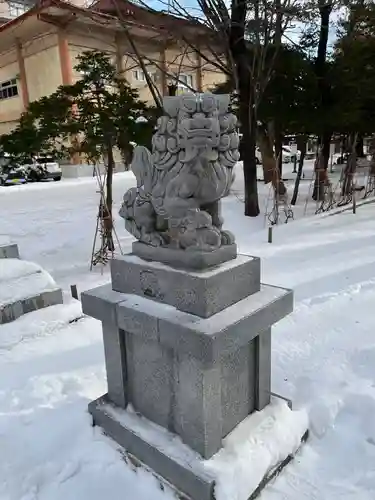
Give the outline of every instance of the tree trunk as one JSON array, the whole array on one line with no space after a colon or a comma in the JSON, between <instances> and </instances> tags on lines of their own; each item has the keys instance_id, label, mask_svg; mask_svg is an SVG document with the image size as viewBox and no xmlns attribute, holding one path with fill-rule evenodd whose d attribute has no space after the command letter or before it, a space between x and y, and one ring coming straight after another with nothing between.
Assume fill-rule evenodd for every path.
<instances>
[{"instance_id":1,"label":"tree trunk","mask_svg":"<svg viewBox=\"0 0 375 500\"><path fill-rule=\"evenodd\" d=\"M245 204L245 216L256 217L260 213L258 200L257 181L257 166L255 154L256 142L256 122L253 116L249 116L248 106L244 103L240 103L239 110L239 114L241 122L241 127L242 137L240 147L241 158L243 162L244 180Z\"/></svg>"},{"instance_id":2,"label":"tree trunk","mask_svg":"<svg viewBox=\"0 0 375 500\"><path fill-rule=\"evenodd\" d=\"M283 163L282 156L282 138L283 140L282 134L279 128L278 124L275 124L275 154L276 162L279 173L279 177L281 180L282 176L282 167Z\"/></svg>"},{"instance_id":3,"label":"tree trunk","mask_svg":"<svg viewBox=\"0 0 375 500\"><path fill-rule=\"evenodd\" d=\"M271 182L273 183L275 178L275 174L277 170L276 160L274 154L272 141L267 134L263 127L259 126L257 131L258 143L261 154L263 171L264 183L267 184Z\"/></svg>"},{"instance_id":4,"label":"tree trunk","mask_svg":"<svg viewBox=\"0 0 375 500\"><path fill-rule=\"evenodd\" d=\"M302 176L304 161L306 153L307 144L305 139L301 144L300 149L300 153L301 151L297 172L293 194L291 201L291 205L295 205L297 201L298 197L299 187Z\"/></svg>"},{"instance_id":5,"label":"tree trunk","mask_svg":"<svg viewBox=\"0 0 375 500\"><path fill-rule=\"evenodd\" d=\"M323 123L321 136L319 138L319 149L320 147L319 159L316 163L314 188L312 199L322 201L321 196L324 191L324 184L327 179L327 171L329 160L330 144L332 133L327 128L326 118L327 108L330 104L330 87L326 77L326 60L330 18L333 6L332 2L326 0L326 2L321 2L319 8L321 22L318 49L315 64L315 72L318 82Z\"/></svg>"},{"instance_id":6,"label":"tree trunk","mask_svg":"<svg viewBox=\"0 0 375 500\"><path fill-rule=\"evenodd\" d=\"M356 154L358 158L363 158L365 157L364 150L364 142L363 135L359 135L357 140L356 147Z\"/></svg>"},{"instance_id":7,"label":"tree trunk","mask_svg":"<svg viewBox=\"0 0 375 500\"><path fill-rule=\"evenodd\" d=\"M278 115L274 121L274 140L275 154L276 162L279 173L278 178L281 179L282 177L282 167L283 163L282 158L282 149L283 135L280 120ZM282 11L281 0L275 0L276 21L275 24L275 39L276 51L280 50L282 38L282 17L283 19ZM276 97L276 107L278 107L280 102L282 98L281 93L278 92L275 97Z\"/></svg>"},{"instance_id":8,"label":"tree trunk","mask_svg":"<svg viewBox=\"0 0 375 500\"><path fill-rule=\"evenodd\" d=\"M287 192L287 190L280 176L280 170L278 167L278 162L273 149L273 145L275 141L273 137L273 132L269 126L267 132L260 125L258 128L258 140L260 151L261 151L264 180L265 184L272 183L275 193L283 195Z\"/></svg>"},{"instance_id":9,"label":"tree trunk","mask_svg":"<svg viewBox=\"0 0 375 500\"><path fill-rule=\"evenodd\" d=\"M107 166L106 189L105 201L106 201L105 211L103 215L104 217L104 224L106 236L106 241L108 250L112 252L115 250L113 239L113 219L112 215L113 201L113 176L115 165L113 154L112 144L110 142L108 145L107 158L108 162Z\"/></svg>"},{"instance_id":10,"label":"tree trunk","mask_svg":"<svg viewBox=\"0 0 375 500\"><path fill-rule=\"evenodd\" d=\"M260 214L257 187L257 167L255 154L256 142L256 124L255 87L250 69L251 65L250 55L246 45L245 36L245 32L247 9L247 0L232 0L231 9L231 18L229 34L229 50L234 63L234 68L236 78L239 104L239 118L242 135L240 150L243 163L244 175L245 205L245 215L254 217Z\"/></svg>"},{"instance_id":11,"label":"tree trunk","mask_svg":"<svg viewBox=\"0 0 375 500\"><path fill-rule=\"evenodd\" d=\"M372 154L369 169L369 176L375 177L375 154Z\"/></svg>"},{"instance_id":12,"label":"tree trunk","mask_svg":"<svg viewBox=\"0 0 375 500\"><path fill-rule=\"evenodd\" d=\"M172 83L170 84L169 84L167 88L168 88L168 96L176 96L177 94L177 85Z\"/></svg>"},{"instance_id":13,"label":"tree trunk","mask_svg":"<svg viewBox=\"0 0 375 500\"><path fill-rule=\"evenodd\" d=\"M352 194L354 187L354 177L356 169L357 159L356 149L357 139L357 134L353 134L351 138L351 149L345 169L344 174L344 178L341 193L342 196L349 196Z\"/></svg>"}]
</instances>

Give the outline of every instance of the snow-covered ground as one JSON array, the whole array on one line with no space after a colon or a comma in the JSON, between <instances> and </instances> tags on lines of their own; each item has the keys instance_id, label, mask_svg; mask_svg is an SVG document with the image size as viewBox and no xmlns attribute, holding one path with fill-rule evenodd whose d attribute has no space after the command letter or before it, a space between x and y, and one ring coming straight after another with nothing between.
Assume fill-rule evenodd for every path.
<instances>
[{"instance_id":1,"label":"snow-covered ground","mask_svg":"<svg viewBox=\"0 0 375 500\"><path fill-rule=\"evenodd\" d=\"M262 257L262 278L264 282L294 288L296 300L294 313L276 325L273 331L273 391L292 399L295 409L306 408L309 412L311 437L296 459L262 494L262 500L373 500L375 496L375 318L373 311L375 300L375 204L358 207L357 214L345 212L333 216L302 218L311 180L302 184L297 221L275 228L273 243L268 245L264 216L251 219L242 217L241 182L238 177L234 189L237 194L222 201L227 228L235 231L241 252ZM81 318L80 303L73 302L33 313L0 328L0 500L98 500L106 497L112 500L170 500L175 497L169 489L162 491L156 479L151 474L124 462L115 444L90 425L90 419L86 411L87 403L106 391L100 324L91 318ZM51 184L0 189L1 235L7 235L19 243L22 257L42 265L64 289L75 282L80 290L108 281L108 271L89 273L88 269L94 231L98 195L92 178ZM120 207L122 192L135 182L130 174L117 174L114 190L116 208ZM117 229L124 252L128 251L132 240L118 218ZM265 206L269 189L261 186L261 206Z\"/></svg>"},{"instance_id":2,"label":"snow-covered ground","mask_svg":"<svg viewBox=\"0 0 375 500\"><path fill-rule=\"evenodd\" d=\"M58 183L42 183L8 187L0 187L0 212L7 215L2 217L0 227L0 238L11 239L18 243L22 258L41 264L65 290L72 284L77 284L80 292L95 285L99 282L105 283L108 279L108 274L104 271L103 278L99 277L103 271L100 267L92 273L88 271L95 231L99 195L95 178L81 178L65 180ZM268 220L264 213L272 211L271 187L258 182L261 215L255 219L243 218L243 178L240 166L238 166L231 196L223 201L225 220L225 226L237 232L237 237L241 250L248 251L249 234L252 244L264 242L267 237ZM123 194L127 189L135 184L134 176L128 172L115 175L114 187L114 209L117 231L123 252L130 250L133 239L124 229L123 221L117 214L121 204ZM300 192L297 204L293 209L296 220L315 213L317 206L311 199L313 161L308 161L304 168L306 178L301 181ZM291 163L284 166L284 175L290 196L293 190L295 175ZM333 185L338 185L339 171L330 175ZM262 170L260 166L258 177L262 177ZM245 246L241 248L244 240Z\"/></svg>"}]
</instances>

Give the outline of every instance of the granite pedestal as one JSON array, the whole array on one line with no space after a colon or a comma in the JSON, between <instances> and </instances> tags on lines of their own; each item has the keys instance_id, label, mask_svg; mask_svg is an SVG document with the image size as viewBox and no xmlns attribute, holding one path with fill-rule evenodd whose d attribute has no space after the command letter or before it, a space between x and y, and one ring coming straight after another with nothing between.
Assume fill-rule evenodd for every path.
<instances>
[{"instance_id":1,"label":"granite pedestal","mask_svg":"<svg viewBox=\"0 0 375 500\"><path fill-rule=\"evenodd\" d=\"M90 404L89 409L95 422L134 456L194 500L213 500L213 481L201 464L202 458L208 459L221 448L223 438L251 413L264 408L270 402L271 382L271 326L293 310L293 296L291 291L267 285L260 285L260 259L241 255L217 266L202 271L178 269L160 263L144 260L134 255L126 255L112 260L112 283L81 294L83 312L102 321L108 388L108 394ZM141 432L141 421L152 426L153 432ZM173 445L165 446L172 439Z\"/></svg>"}]
</instances>

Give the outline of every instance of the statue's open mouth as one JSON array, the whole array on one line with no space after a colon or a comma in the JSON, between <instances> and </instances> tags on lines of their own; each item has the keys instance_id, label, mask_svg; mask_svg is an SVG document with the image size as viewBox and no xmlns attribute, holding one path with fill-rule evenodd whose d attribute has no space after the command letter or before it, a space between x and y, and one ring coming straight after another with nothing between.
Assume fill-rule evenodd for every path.
<instances>
[{"instance_id":1,"label":"statue's open mouth","mask_svg":"<svg viewBox=\"0 0 375 500\"><path fill-rule=\"evenodd\" d=\"M192 145L198 146L202 146L209 145L213 147L217 145L219 141L219 137L212 130L206 129L192 129L187 131L186 138Z\"/></svg>"},{"instance_id":2,"label":"statue's open mouth","mask_svg":"<svg viewBox=\"0 0 375 500\"><path fill-rule=\"evenodd\" d=\"M195 139L196 137L200 137L205 138L203 137L210 138L216 135L213 131L212 129L200 129L194 128L196 129L190 129L187 131L187 135L189 139Z\"/></svg>"}]
</instances>

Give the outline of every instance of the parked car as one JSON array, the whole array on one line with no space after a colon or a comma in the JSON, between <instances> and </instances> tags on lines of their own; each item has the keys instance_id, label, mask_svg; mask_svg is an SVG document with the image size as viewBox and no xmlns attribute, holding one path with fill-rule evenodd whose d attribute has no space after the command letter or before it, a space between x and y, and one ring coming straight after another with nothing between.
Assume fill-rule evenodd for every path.
<instances>
[{"instance_id":1,"label":"parked car","mask_svg":"<svg viewBox=\"0 0 375 500\"><path fill-rule=\"evenodd\" d=\"M6 186L24 184L28 181L25 174L25 170L21 167L11 167L4 170L2 167L0 174L0 183L2 186Z\"/></svg>"},{"instance_id":2,"label":"parked car","mask_svg":"<svg viewBox=\"0 0 375 500\"><path fill-rule=\"evenodd\" d=\"M316 156L316 153L313 151L306 151L305 155L305 159L308 160L315 160Z\"/></svg>"},{"instance_id":3,"label":"parked car","mask_svg":"<svg viewBox=\"0 0 375 500\"><path fill-rule=\"evenodd\" d=\"M62 171L59 164L51 157L35 157L35 162L43 168L44 177L41 180L53 179L55 181L60 181L62 177Z\"/></svg>"},{"instance_id":4,"label":"parked car","mask_svg":"<svg viewBox=\"0 0 375 500\"><path fill-rule=\"evenodd\" d=\"M5 186L13 185L18 184L23 184L27 182L25 171L22 167L16 165L12 165L10 159L9 155L3 153L0 157L0 185Z\"/></svg>"},{"instance_id":5,"label":"parked car","mask_svg":"<svg viewBox=\"0 0 375 500\"><path fill-rule=\"evenodd\" d=\"M346 153L336 153L332 155L332 164L337 165L343 164L347 163L348 158L348 154Z\"/></svg>"},{"instance_id":6,"label":"parked car","mask_svg":"<svg viewBox=\"0 0 375 500\"><path fill-rule=\"evenodd\" d=\"M299 161L301 153L298 149L296 154L292 152L292 150L290 146L284 145L283 147L282 145L283 162L286 163L294 162L295 158L298 162Z\"/></svg>"},{"instance_id":7,"label":"parked car","mask_svg":"<svg viewBox=\"0 0 375 500\"><path fill-rule=\"evenodd\" d=\"M25 169L27 173L27 182L38 182L47 180L51 179L55 181L60 181L62 176L61 168L58 163L54 161L54 159L47 157L34 157L36 158L31 158L22 162L22 165Z\"/></svg>"}]
</instances>

